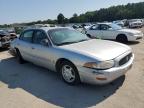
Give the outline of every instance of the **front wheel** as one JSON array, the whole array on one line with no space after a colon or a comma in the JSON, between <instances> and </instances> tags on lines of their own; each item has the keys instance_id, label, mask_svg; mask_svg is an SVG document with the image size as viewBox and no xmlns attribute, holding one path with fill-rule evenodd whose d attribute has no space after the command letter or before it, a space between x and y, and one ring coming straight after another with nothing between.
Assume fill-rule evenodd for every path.
<instances>
[{"instance_id":1,"label":"front wheel","mask_svg":"<svg viewBox=\"0 0 144 108\"><path fill-rule=\"evenodd\" d=\"M128 42L128 40L126 36L124 35L119 35L118 37L117 35L116 41L124 43Z\"/></svg>"},{"instance_id":2,"label":"front wheel","mask_svg":"<svg viewBox=\"0 0 144 108\"><path fill-rule=\"evenodd\" d=\"M77 68L71 63L66 61L62 63L61 66L60 71L62 78L64 81L65 82L71 85L76 85L80 83L80 79Z\"/></svg>"}]
</instances>

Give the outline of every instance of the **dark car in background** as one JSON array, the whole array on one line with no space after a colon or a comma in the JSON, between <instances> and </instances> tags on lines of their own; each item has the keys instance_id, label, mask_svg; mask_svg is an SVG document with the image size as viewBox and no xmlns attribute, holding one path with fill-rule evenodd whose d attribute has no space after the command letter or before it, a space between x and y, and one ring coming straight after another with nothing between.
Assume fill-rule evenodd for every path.
<instances>
[{"instance_id":1,"label":"dark car in background","mask_svg":"<svg viewBox=\"0 0 144 108\"><path fill-rule=\"evenodd\" d=\"M9 46L11 41L15 39L16 37L17 39L16 33L12 32L13 31L9 32L5 30L0 30L0 48L5 48Z\"/></svg>"}]
</instances>

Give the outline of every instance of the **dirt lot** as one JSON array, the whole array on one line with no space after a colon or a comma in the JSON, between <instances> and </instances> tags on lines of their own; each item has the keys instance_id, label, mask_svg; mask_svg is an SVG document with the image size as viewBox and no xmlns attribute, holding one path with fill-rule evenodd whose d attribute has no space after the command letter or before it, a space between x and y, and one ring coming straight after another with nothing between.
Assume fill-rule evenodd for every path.
<instances>
[{"instance_id":1,"label":"dirt lot","mask_svg":"<svg viewBox=\"0 0 144 108\"><path fill-rule=\"evenodd\" d=\"M135 59L133 67L126 75L122 77L110 84L103 86L98 86L82 84L78 86L69 86L61 81L61 80L57 74L53 72L48 72L48 70L34 65L30 63L27 63L22 65L18 64L15 58L8 54L7 50L0 49L0 61L1 59L0 66L0 108L47 108L55 107L78 108L92 107L101 108L144 108L144 41L137 42L127 44L132 47L135 55ZM143 30L144 32L144 27Z\"/></svg>"}]
</instances>

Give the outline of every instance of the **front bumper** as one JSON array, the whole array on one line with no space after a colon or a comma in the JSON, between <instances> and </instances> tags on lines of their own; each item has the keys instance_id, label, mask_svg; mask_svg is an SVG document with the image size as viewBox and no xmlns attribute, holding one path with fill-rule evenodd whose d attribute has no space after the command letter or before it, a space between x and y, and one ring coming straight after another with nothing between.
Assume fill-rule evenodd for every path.
<instances>
[{"instance_id":1,"label":"front bumper","mask_svg":"<svg viewBox=\"0 0 144 108\"><path fill-rule=\"evenodd\" d=\"M137 34L133 36L128 36L128 41L135 41L143 38L144 34Z\"/></svg>"},{"instance_id":2,"label":"front bumper","mask_svg":"<svg viewBox=\"0 0 144 108\"><path fill-rule=\"evenodd\" d=\"M144 25L140 24L134 24L130 25L131 28L142 27Z\"/></svg>"},{"instance_id":3,"label":"front bumper","mask_svg":"<svg viewBox=\"0 0 144 108\"><path fill-rule=\"evenodd\" d=\"M83 67L78 68L81 81L86 83L95 84L101 85L109 83L113 81L121 76L125 75L125 74L132 66L134 58L134 54L129 61L129 63L128 61L125 65L118 67L114 67L110 69L104 70L99 70L91 69ZM96 78L107 78L104 80L100 80Z\"/></svg>"}]
</instances>

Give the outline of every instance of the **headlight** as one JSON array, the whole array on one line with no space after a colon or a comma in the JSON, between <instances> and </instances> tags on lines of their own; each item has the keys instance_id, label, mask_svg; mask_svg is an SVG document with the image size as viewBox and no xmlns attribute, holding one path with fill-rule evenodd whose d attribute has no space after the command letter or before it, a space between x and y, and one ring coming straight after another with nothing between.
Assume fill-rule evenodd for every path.
<instances>
[{"instance_id":1,"label":"headlight","mask_svg":"<svg viewBox=\"0 0 144 108\"><path fill-rule=\"evenodd\" d=\"M98 63L94 62L89 62L84 64L84 67L95 69L108 69L114 66L114 61L112 60L108 60L110 61L103 61Z\"/></svg>"}]
</instances>

